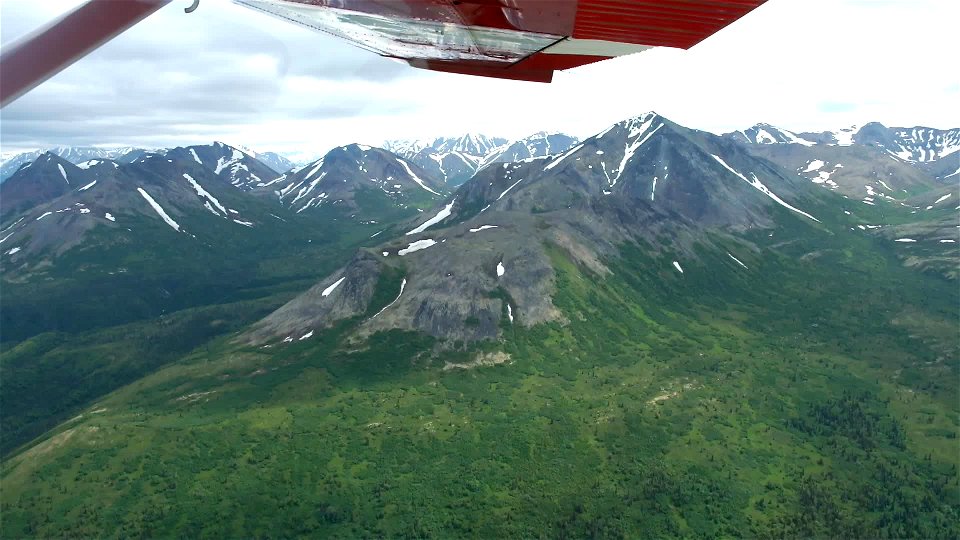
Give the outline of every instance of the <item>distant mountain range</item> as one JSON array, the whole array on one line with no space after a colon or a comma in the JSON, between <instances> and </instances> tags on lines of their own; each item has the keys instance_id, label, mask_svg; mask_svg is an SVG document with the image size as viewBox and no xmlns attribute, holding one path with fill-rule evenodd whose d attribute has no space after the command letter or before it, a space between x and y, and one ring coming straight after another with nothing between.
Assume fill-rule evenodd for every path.
<instances>
[{"instance_id":1,"label":"distant mountain range","mask_svg":"<svg viewBox=\"0 0 960 540\"><path fill-rule=\"evenodd\" d=\"M106 159L124 161L128 156L144 150L132 147L107 148L87 147L72 147L60 146L45 151L37 150L0 156L0 182L4 181L23 165L30 163L45 153L50 153L74 164L79 164L92 159Z\"/></svg>"},{"instance_id":2,"label":"distant mountain range","mask_svg":"<svg viewBox=\"0 0 960 540\"><path fill-rule=\"evenodd\" d=\"M419 143L386 145L403 151L399 154L358 144L335 148L318 160L278 173L293 163L274 153L260 153L220 143L156 150L130 148L114 149L61 147L49 152L20 154L3 164L14 171L0 189L4 237L0 241L11 247L6 270L35 268L50 263L67 250L80 245L97 226L120 229L128 218L155 220L178 224L174 229L199 233L204 225L194 225L192 216L218 215L246 227L262 226L265 209L257 210L258 218L247 219L234 213L240 205L225 207L219 201L238 197L237 191L253 194L250 203L281 206L294 214L323 214L325 219L344 219L359 223L382 223L413 216L447 195L459 183L473 175L482 160L490 162L547 155L567 149L574 139L561 135L538 134L509 145L504 139L470 135L457 138L439 138L422 148ZM152 198L144 197L138 190L144 189Z\"/></svg>"},{"instance_id":3,"label":"distant mountain range","mask_svg":"<svg viewBox=\"0 0 960 540\"><path fill-rule=\"evenodd\" d=\"M860 127L854 126L834 131L796 133L768 124L758 124L748 129L729 133L724 135L738 141L753 144L798 144L806 146L821 145L851 146L858 145L877 147L905 161L918 162L927 162L939 160L960 152L960 129L949 129L945 130L923 127L904 128L900 127L889 128L877 122L871 122Z\"/></svg>"},{"instance_id":4,"label":"distant mountain range","mask_svg":"<svg viewBox=\"0 0 960 540\"><path fill-rule=\"evenodd\" d=\"M411 140L388 141L383 144L384 149L395 153L413 162L433 176L440 179L451 188L457 187L470 178L477 170L481 161L500 146L507 143L507 139L471 134L467 134L459 137L440 137L431 141Z\"/></svg>"},{"instance_id":5,"label":"distant mountain range","mask_svg":"<svg viewBox=\"0 0 960 540\"><path fill-rule=\"evenodd\" d=\"M334 207L322 219L340 218L359 222L392 214L407 218L442 196L443 185L414 166L383 150L354 145L333 150L326 157L306 167L281 176L248 153L220 142L215 144L173 148L159 152L143 152L128 163L102 158L88 160L76 165L50 151L19 168L0 188L0 207L4 234L0 241L7 255L4 272L29 272L38 267L56 263L58 257L77 245L90 250L89 242L115 244L95 231L112 230L122 237L133 226L155 222L180 234L212 241L229 229L233 235L264 226L274 229L285 223L282 213L300 214L308 208ZM128 246L144 250L142 243L135 242Z\"/></svg>"},{"instance_id":6,"label":"distant mountain range","mask_svg":"<svg viewBox=\"0 0 960 540\"><path fill-rule=\"evenodd\" d=\"M905 162L927 164L925 168L940 179L960 174L960 129L939 129L924 127L887 127L875 121L864 125L823 132L797 132L764 123L722 135L739 142L752 145L849 146L866 146L878 148ZM452 188L458 186L480 168L492 162L514 161L562 152L576 144L577 138L565 134L540 132L514 141L477 134L468 134L456 137L440 137L433 139L390 140L383 143L383 149L409 160ZM120 162L129 162L146 153L164 153L166 150L152 150L133 147L104 148L94 147L64 147L46 150L75 165L94 159L108 159ZM294 160L277 152L257 152L238 146L240 150L279 174L316 161ZM35 151L7 154L0 157L0 182L12 175L19 167L34 160L45 152Z\"/></svg>"},{"instance_id":7,"label":"distant mountain range","mask_svg":"<svg viewBox=\"0 0 960 540\"><path fill-rule=\"evenodd\" d=\"M391 223L428 209L470 178L507 163L536 168L539 161L584 147L576 138L564 134L540 132L515 141L470 134L426 141L391 141L381 149L354 144L333 149L322 158L278 174L292 162L274 153L258 153L220 143L151 151L133 148L62 147L41 155L21 154L3 163L8 168L20 163L1 191L3 241L13 251L8 262L25 261L40 253L57 254L79 244L97 222L109 228L131 215L175 221L182 212L204 212L255 227L262 216L277 213L263 210L257 219L247 219L216 202L227 196L214 194L224 186L233 187L228 198L238 196L234 191L249 192L257 204L278 205L295 214L320 212L327 219L345 219L360 223ZM960 130L936 130L928 128L888 128L872 122L862 127L822 133L796 133L764 123L720 137L736 143L749 154L771 161L818 186L871 205L894 204L922 214L931 201L915 198L930 188L939 193L960 171ZM710 213L719 211L756 223L757 217L736 207L743 202L736 198L728 205L710 207L701 201L702 216L674 208L680 214L697 221L720 219ZM602 161L597 164L613 192L623 165ZM151 202L133 189L147 182L163 187ZM674 189L664 173L649 186L649 197L655 198L658 181L661 189ZM613 148L599 147L597 156L624 153ZM667 132L675 124L659 119ZM172 206L165 216L154 209ZM635 141L621 140L627 150ZM72 232L55 232L58 225ZM660 204L669 206L671 199L662 199ZM595 138L612 137L608 132Z\"/></svg>"},{"instance_id":8,"label":"distant mountain range","mask_svg":"<svg viewBox=\"0 0 960 540\"><path fill-rule=\"evenodd\" d=\"M24 165L32 162L42 155L47 153L55 155L72 164L78 165L99 160L109 160L121 163L129 163L147 154L164 154L174 149L148 149L132 147L104 148L96 147L57 147L44 151L36 150L5 155L0 159L0 182L4 181ZM273 152L258 153L244 148L236 148L246 155L254 157L261 163L260 167L265 166L272 170L268 177L286 171L293 167L293 162L281 155ZM213 144L224 146L223 142ZM194 148L201 148L205 146L201 145Z\"/></svg>"},{"instance_id":9,"label":"distant mountain range","mask_svg":"<svg viewBox=\"0 0 960 540\"><path fill-rule=\"evenodd\" d=\"M561 154L576 145L580 141L575 137L560 133L539 132L527 137L499 146L488 153L479 164L479 169L495 163L514 162L535 158Z\"/></svg>"},{"instance_id":10,"label":"distant mountain range","mask_svg":"<svg viewBox=\"0 0 960 540\"><path fill-rule=\"evenodd\" d=\"M923 127L887 127L877 122L871 122L860 127L856 126L834 131L796 133L767 124L759 124L744 130L728 133L723 135L739 142L755 145L837 146L842 147L859 146L876 148L899 160L913 164L921 164L922 169L941 179L960 175L960 129L938 129Z\"/></svg>"},{"instance_id":11,"label":"distant mountain range","mask_svg":"<svg viewBox=\"0 0 960 540\"><path fill-rule=\"evenodd\" d=\"M534 157L541 157L561 153L576 144L577 138L565 134L540 132L515 141L509 141L503 138L469 134L459 137L441 137L432 141L412 140L388 141L384 143L384 148L406 158L415 163L433 176L442 179L449 189L455 188L464 183L480 169L492 163L516 161Z\"/></svg>"},{"instance_id":12,"label":"distant mountain range","mask_svg":"<svg viewBox=\"0 0 960 540\"><path fill-rule=\"evenodd\" d=\"M467 134L457 137L439 137L431 141L414 140L388 141L383 144L383 149L398 155L426 171L428 175L440 180L449 187L456 187L474 173L482 161L503 150L510 142L503 138L472 134ZM56 147L46 151L76 165L95 159L107 159L123 163L128 163L147 154L164 154L172 149L147 149L131 147L115 148L83 147ZM318 160L304 160L300 154L294 158L274 152L257 152L244 147L236 147L237 151L255 159L276 173L286 173L295 168L302 168ZM8 154L0 156L0 182L4 181L25 164L32 162L46 152L39 150ZM553 149L546 145L541 151L554 152L563 151L563 144L556 142L569 137L556 134ZM535 139L545 134L536 134L527 139ZM199 145L194 148L207 146Z\"/></svg>"}]
</instances>

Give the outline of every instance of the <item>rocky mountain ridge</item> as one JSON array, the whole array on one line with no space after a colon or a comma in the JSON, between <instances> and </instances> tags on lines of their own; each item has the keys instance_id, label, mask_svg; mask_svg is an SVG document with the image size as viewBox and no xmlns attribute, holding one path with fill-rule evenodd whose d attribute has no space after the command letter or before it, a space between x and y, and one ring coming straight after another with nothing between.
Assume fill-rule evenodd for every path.
<instances>
[{"instance_id":1,"label":"rocky mountain ridge","mask_svg":"<svg viewBox=\"0 0 960 540\"><path fill-rule=\"evenodd\" d=\"M5 153L0 160L0 182L4 181L11 176L21 167L34 161L44 154L50 153L72 164L78 164L92 160L114 160L123 161L123 158L139 151L145 150L133 147L102 148L98 147L82 147L60 146L45 150L35 150L13 153Z\"/></svg>"},{"instance_id":2,"label":"rocky mountain ridge","mask_svg":"<svg viewBox=\"0 0 960 540\"><path fill-rule=\"evenodd\" d=\"M55 155L72 164L76 165L103 160L115 161L119 163L129 163L148 154L165 154L178 148L152 149L133 147L118 147L114 148L98 147L61 146L43 150L33 150L22 152L14 152L4 153L0 160L0 182L4 181L14 174L19 168L34 161L41 156L47 153ZM258 152L242 147L236 147L237 151L256 159L273 171L268 176L274 176L287 171L293 167L293 162L284 156L274 152ZM210 147L228 147L225 143L215 142L210 145L196 145L188 147L197 150Z\"/></svg>"},{"instance_id":3,"label":"rocky mountain ridge","mask_svg":"<svg viewBox=\"0 0 960 540\"><path fill-rule=\"evenodd\" d=\"M892 159L907 163L942 181L960 174L960 128L940 129L919 126L913 127L887 127L878 122L871 122L861 126L855 126L833 131L796 133L767 124L758 124L748 129L729 133L724 136L745 144L756 147L790 145L821 149L841 147L872 148Z\"/></svg>"},{"instance_id":4,"label":"rocky mountain ridge","mask_svg":"<svg viewBox=\"0 0 960 540\"><path fill-rule=\"evenodd\" d=\"M502 138L470 134L459 137L441 137L432 141L416 140L386 141L383 148L409 159L435 177L443 179L449 188L455 188L464 183L480 169L494 162L508 162L560 153L577 143L577 138L560 133L539 132L512 142Z\"/></svg>"},{"instance_id":5,"label":"rocky mountain ridge","mask_svg":"<svg viewBox=\"0 0 960 540\"><path fill-rule=\"evenodd\" d=\"M565 318L552 302L554 272L549 253L553 245L599 276L608 272L603 260L615 256L622 242L641 243L678 258L662 270L681 273L684 262L696 257L694 247L710 229L726 235L773 227L778 220L797 220L801 227L822 228L820 219L803 209L819 203L817 189L810 183L744 151L739 144L707 133L686 129L652 112L617 124L561 154L486 167L435 210L412 222L404 236L357 254L352 262L254 327L248 338L257 344L300 339L343 318L371 314L370 302L383 276L393 276L396 298L360 325L367 333L394 328L421 331L440 338L473 340L496 338L501 325L511 322L528 325ZM738 267L736 255L730 255L730 265ZM741 248L748 253L752 248L745 242Z\"/></svg>"},{"instance_id":6,"label":"rocky mountain ridge","mask_svg":"<svg viewBox=\"0 0 960 540\"><path fill-rule=\"evenodd\" d=\"M580 141L575 137L561 133L539 132L501 146L489 153L479 164L480 169L495 163L508 163L533 158L559 154L576 145Z\"/></svg>"},{"instance_id":7,"label":"rocky mountain ridge","mask_svg":"<svg viewBox=\"0 0 960 540\"><path fill-rule=\"evenodd\" d=\"M294 169L270 181L257 184L257 194L273 194L282 205L297 213L327 207L335 207L362 220L377 220L383 218L380 214L390 207L402 210L429 207L445 193L446 186L414 163L385 150L358 144L351 144L333 149L323 157L300 168Z\"/></svg>"}]
</instances>

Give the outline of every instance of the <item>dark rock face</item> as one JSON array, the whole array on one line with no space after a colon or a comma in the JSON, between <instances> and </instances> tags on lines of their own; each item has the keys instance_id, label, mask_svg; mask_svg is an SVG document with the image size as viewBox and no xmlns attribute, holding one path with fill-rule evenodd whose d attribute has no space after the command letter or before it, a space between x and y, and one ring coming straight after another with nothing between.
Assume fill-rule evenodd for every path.
<instances>
[{"instance_id":1,"label":"dark rock face","mask_svg":"<svg viewBox=\"0 0 960 540\"><path fill-rule=\"evenodd\" d=\"M359 315L365 312L372 298L381 270L381 262L373 255L365 251L359 251L348 265L288 303L254 326L245 338L252 343L259 343L281 334L294 340L298 339L315 328L327 327L335 321Z\"/></svg>"},{"instance_id":2,"label":"dark rock face","mask_svg":"<svg viewBox=\"0 0 960 540\"><path fill-rule=\"evenodd\" d=\"M855 143L863 145L869 145L882 147L891 147L897 144L897 137L893 131L878 122L871 122L863 126L856 134L853 139Z\"/></svg>"}]
</instances>

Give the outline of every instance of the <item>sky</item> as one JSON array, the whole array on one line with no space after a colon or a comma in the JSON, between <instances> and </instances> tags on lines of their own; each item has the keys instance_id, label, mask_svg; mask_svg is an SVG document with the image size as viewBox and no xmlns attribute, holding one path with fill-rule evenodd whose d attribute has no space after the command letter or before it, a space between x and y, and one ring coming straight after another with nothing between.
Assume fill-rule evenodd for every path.
<instances>
[{"instance_id":1,"label":"sky","mask_svg":"<svg viewBox=\"0 0 960 540\"><path fill-rule=\"evenodd\" d=\"M473 132L516 139L543 129L587 137L620 120L652 110L684 126L721 133L765 122L795 131L820 131L877 121L889 126L960 127L960 76L954 64L960 3L955 0L772 0L688 51L661 48L557 73L552 84L509 81L424 71L356 48L346 42L253 11L224 0L202 0L194 13L184 14L190 0L177 0L0 111L0 151L6 152L63 145L165 147L218 141L305 158L321 155L332 147L356 141L376 146L389 139L431 138ZM83 2L77 0L0 0L0 40L5 45Z\"/></svg>"}]
</instances>

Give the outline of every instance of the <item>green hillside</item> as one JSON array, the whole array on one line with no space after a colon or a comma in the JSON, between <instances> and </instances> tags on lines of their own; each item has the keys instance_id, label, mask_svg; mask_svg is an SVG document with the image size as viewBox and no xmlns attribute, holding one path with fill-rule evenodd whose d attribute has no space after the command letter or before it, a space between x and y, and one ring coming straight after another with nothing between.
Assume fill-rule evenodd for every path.
<instances>
[{"instance_id":1,"label":"green hillside","mask_svg":"<svg viewBox=\"0 0 960 540\"><path fill-rule=\"evenodd\" d=\"M835 235L825 230L750 234L757 251L725 235L705 241L678 273L669 245L623 244L619 257L603 261L612 273L601 277L576 264L563 248L547 245L558 283L554 303L566 320L529 327L504 319L502 341L465 344L391 330L360 341L350 335L359 318L292 344L248 349L220 336L164 368L98 401L3 462L2 523L4 537L94 536L201 537L733 537L956 538L960 532L956 435L960 410L956 282L903 267L889 242L843 228ZM401 275L383 274L370 311L390 303Z\"/></svg>"},{"instance_id":2,"label":"green hillside","mask_svg":"<svg viewBox=\"0 0 960 540\"><path fill-rule=\"evenodd\" d=\"M255 229L220 224L215 217L198 215L199 220L210 218L208 227L195 238L177 234L164 225L144 218L132 220L135 232L94 229L83 244L60 255L52 265L23 277L4 275L2 321L3 346L0 355L0 421L0 449L3 455L77 413L80 407L175 360L215 337L240 330L266 315L340 265L358 247L395 234L392 224L417 211L411 209L390 215L391 221L361 225L340 211L319 211L303 217L286 215L285 221L271 219ZM368 237L382 230L375 241Z\"/></svg>"}]
</instances>

